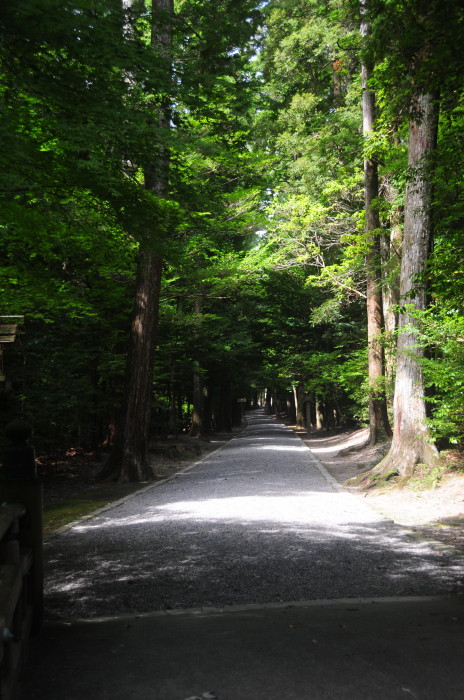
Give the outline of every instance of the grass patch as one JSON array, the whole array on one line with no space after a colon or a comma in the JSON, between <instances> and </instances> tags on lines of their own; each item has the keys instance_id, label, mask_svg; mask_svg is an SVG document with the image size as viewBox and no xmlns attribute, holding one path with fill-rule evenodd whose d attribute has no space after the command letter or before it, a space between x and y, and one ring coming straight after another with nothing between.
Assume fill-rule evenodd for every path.
<instances>
[{"instance_id":1,"label":"grass patch","mask_svg":"<svg viewBox=\"0 0 464 700\"><path fill-rule=\"evenodd\" d=\"M376 487L384 487L391 484L391 480L395 477L398 476L398 472L396 468L391 468L378 474L373 475L372 478L373 485Z\"/></svg>"},{"instance_id":2,"label":"grass patch","mask_svg":"<svg viewBox=\"0 0 464 700\"><path fill-rule=\"evenodd\" d=\"M415 491L423 491L437 488L446 474L451 470L444 464L440 464L436 466L432 467L420 463L416 465L413 476L408 480L407 485L408 488Z\"/></svg>"},{"instance_id":3,"label":"grass patch","mask_svg":"<svg viewBox=\"0 0 464 700\"><path fill-rule=\"evenodd\" d=\"M462 449L457 450L451 450L443 451L440 455L440 463L432 467L421 463L417 464L413 475L409 480L407 486L411 489L417 491L422 491L434 489L440 486L441 482L446 476L454 474L464 475L464 453Z\"/></svg>"},{"instance_id":4,"label":"grass patch","mask_svg":"<svg viewBox=\"0 0 464 700\"><path fill-rule=\"evenodd\" d=\"M139 484L100 484L66 499L61 499L45 505L43 513L44 532L48 533L69 523L73 522L94 511L135 492L147 486L149 483Z\"/></svg>"},{"instance_id":5,"label":"grass patch","mask_svg":"<svg viewBox=\"0 0 464 700\"><path fill-rule=\"evenodd\" d=\"M345 482L345 485L361 489L362 491L375 490L381 493L396 487L396 477L398 477L398 471L394 468L391 469L376 473L372 473L373 470L365 472L355 477L352 477Z\"/></svg>"}]
</instances>

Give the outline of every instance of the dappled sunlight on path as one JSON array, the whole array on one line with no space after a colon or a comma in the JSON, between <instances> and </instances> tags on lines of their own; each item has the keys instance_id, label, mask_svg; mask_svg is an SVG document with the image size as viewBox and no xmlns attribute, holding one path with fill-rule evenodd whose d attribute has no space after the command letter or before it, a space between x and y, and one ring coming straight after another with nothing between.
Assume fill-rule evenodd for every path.
<instances>
[{"instance_id":1,"label":"dappled sunlight on path","mask_svg":"<svg viewBox=\"0 0 464 700\"><path fill-rule=\"evenodd\" d=\"M141 493L115 508L73 527L68 533L51 539L48 549L47 602L50 617L83 617L164 609L370 596L454 593L462 590L463 561L438 554L426 544L419 544L369 508L362 499L333 489L300 439L274 419L260 415L250 417L248 428L225 447L165 484Z\"/></svg>"},{"instance_id":2,"label":"dappled sunlight on path","mask_svg":"<svg viewBox=\"0 0 464 700\"><path fill-rule=\"evenodd\" d=\"M167 521L181 520L254 522L263 521L282 525L294 523L312 525L324 522L327 528L339 524L348 523L352 520L353 510L350 494L326 493L303 493L295 495L276 496L272 495L216 498L211 499L178 501L158 506L148 507L143 514L124 517L109 517L97 523L89 523L78 525L73 529L77 532L84 532L97 528L114 528ZM357 522L369 522L376 521L376 516L372 511L366 509L360 511ZM378 514L377 519L379 523L383 522L383 518Z\"/></svg>"}]
</instances>

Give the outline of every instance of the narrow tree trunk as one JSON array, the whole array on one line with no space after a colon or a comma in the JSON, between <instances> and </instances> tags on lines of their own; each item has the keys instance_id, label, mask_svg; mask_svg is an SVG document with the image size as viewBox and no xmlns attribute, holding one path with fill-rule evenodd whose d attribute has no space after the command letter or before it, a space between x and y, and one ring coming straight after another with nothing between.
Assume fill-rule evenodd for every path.
<instances>
[{"instance_id":1,"label":"narrow tree trunk","mask_svg":"<svg viewBox=\"0 0 464 700\"><path fill-rule=\"evenodd\" d=\"M258 396L258 392L256 390L253 395L252 406L253 409L257 409L259 406Z\"/></svg>"},{"instance_id":2,"label":"narrow tree trunk","mask_svg":"<svg viewBox=\"0 0 464 700\"><path fill-rule=\"evenodd\" d=\"M204 433L204 388L201 365L197 358L193 365L193 406L190 433L190 437L203 437ZM201 297L197 296L194 301L194 313L198 325L200 323L202 306L202 301ZM196 347L198 344L199 327L195 332L197 338Z\"/></svg>"},{"instance_id":3,"label":"narrow tree trunk","mask_svg":"<svg viewBox=\"0 0 464 700\"><path fill-rule=\"evenodd\" d=\"M264 408L264 413L267 414L271 414L272 412L271 395L268 390L266 390Z\"/></svg>"},{"instance_id":4,"label":"narrow tree trunk","mask_svg":"<svg viewBox=\"0 0 464 700\"><path fill-rule=\"evenodd\" d=\"M201 437L204 431L203 420L203 383L201 373L201 368L198 361L195 360L193 370L193 405L190 431L189 433L190 437Z\"/></svg>"},{"instance_id":5,"label":"narrow tree trunk","mask_svg":"<svg viewBox=\"0 0 464 700\"><path fill-rule=\"evenodd\" d=\"M379 233L380 221L377 207L374 201L379 197L378 178L378 165L376 160L370 157L364 157L364 181L367 248L366 260L367 292L368 367L369 383L369 424L370 430L369 443L374 444L392 435L388 417L384 379L384 352L382 339L383 327L383 320ZM368 138L374 129L375 95L368 85L370 71L367 65L362 64L363 106L363 133ZM364 21L361 26L361 35L366 36L368 32L368 26ZM361 0L361 9L364 14L365 0Z\"/></svg>"},{"instance_id":6,"label":"narrow tree trunk","mask_svg":"<svg viewBox=\"0 0 464 700\"><path fill-rule=\"evenodd\" d=\"M239 403L238 399L234 399L232 403L232 420L233 426L239 427L242 423L243 419L243 404Z\"/></svg>"},{"instance_id":7,"label":"narrow tree trunk","mask_svg":"<svg viewBox=\"0 0 464 700\"><path fill-rule=\"evenodd\" d=\"M210 383L204 387L204 391L203 392L204 396L203 407L203 420L204 430L206 434L214 432L213 415L213 389Z\"/></svg>"},{"instance_id":8,"label":"narrow tree trunk","mask_svg":"<svg viewBox=\"0 0 464 700\"><path fill-rule=\"evenodd\" d=\"M333 76L333 97L334 105L338 107L342 104L343 96L343 59L337 59L332 62Z\"/></svg>"},{"instance_id":9,"label":"narrow tree trunk","mask_svg":"<svg viewBox=\"0 0 464 700\"><path fill-rule=\"evenodd\" d=\"M311 399L307 399L305 403L305 418L306 426L309 432L313 431L312 430L312 418L311 403Z\"/></svg>"},{"instance_id":10,"label":"narrow tree trunk","mask_svg":"<svg viewBox=\"0 0 464 700\"><path fill-rule=\"evenodd\" d=\"M315 403L316 425L316 431L320 431L323 430L324 426L323 405L322 401L320 401L316 396Z\"/></svg>"},{"instance_id":11,"label":"narrow tree trunk","mask_svg":"<svg viewBox=\"0 0 464 700\"><path fill-rule=\"evenodd\" d=\"M286 417L290 424L293 425L296 423L296 408L293 393L286 393L286 410L285 408Z\"/></svg>"},{"instance_id":12,"label":"narrow tree trunk","mask_svg":"<svg viewBox=\"0 0 464 700\"><path fill-rule=\"evenodd\" d=\"M218 423L219 427L218 430L228 432L232 432L232 408L231 404L232 400L232 389L230 380L224 380L220 385L219 408Z\"/></svg>"},{"instance_id":13,"label":"narrow tree trunk","mask_svg":"<svg viewBox=\"0 0 464 700\"><path fill-rule=\"evenodd\" d=\"M382 268L384 273L382 285L383 291L382 297L383 305L383 315L385 332L391 336L395 333L398 322L398 307L400 299L399 292L400 269L402 240L402 227L399 222L400 214L397 210L392 218L390 232L383 236L381 240L381 254Z\"/></svg>"},{"instance_id":14,"label":"narrow tree trunk","mask_svg":"<svg viewBox=\"0 0 464 700\"><path fill-rule=\"evenodd\" d=\"M399 221L401 214L397 209L391 221L390 234L382 237L381 246L381 252L383 276L383 312L385 333L384 356L387 403L390 407L393 395L396 366L395 334L398 326L398 310L400 299L399 291L400 285L400 275L401 253L403 231Z\"/></svg>"},{"instance_id":15,"label":"narrow tree trunk","mask_svg":"<svg viewBox=\"0 0 464 700\"><path fill-rule=\"evenodd\" d=\"M303 403L304 395L303 387L299 384L293 386L293 390L295 406L296 418L296 426L301 428L305 427L304 405Z\"/></svg>"},{"instance_id":16,"label":"narrow tree trunk","mask_svg":"<svg viewBox=\"0 0 464 700\"><path fill-rule=\"evenodd\" d=\"M171 434L177 435L178 427L178 399L176 389L176 375L174 362L174 358L171 356L170 361L169 390L169 430Z\"/></svg>"}]
</instances>

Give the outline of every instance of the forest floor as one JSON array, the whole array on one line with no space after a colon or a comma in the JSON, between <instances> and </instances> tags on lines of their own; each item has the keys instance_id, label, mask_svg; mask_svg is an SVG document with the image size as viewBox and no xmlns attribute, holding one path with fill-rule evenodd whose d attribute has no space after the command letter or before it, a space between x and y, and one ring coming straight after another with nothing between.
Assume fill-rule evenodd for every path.
<instances>
[{"instance_id":1,"label":"forest floor","mask_svg":"<svg viewBox=\"0 0 464 700\"><path fill-rule=\"evenodd\" d=\"M444 461L443 467L430 470L417 466L415 476L404 486L400 487L394 478L369 490L349 489L358 497L366 499L373 508L397 523L404 526L419 536L440 541L448 545L464 550L464 451L453 450L442 454ZM368 429L315 436L290 426L296 431L331 475L340 483L367 470L379 462L388 449L388 444L367 447Z\"/></svg>"},{"instance_id":2,"label":"forest floor","mask_svg":"<svg viewBox=\"0 0 464 700\"><path fill-rule=\"evenodd\" d=\"M217 433L204 440L184 436L170 438L158 443L151 452L150 458L155 480L142 483L119 483L99 481L99 475L103 467L107 454L103 453L100 458L96 457L95 452L75 449L38 457L38 472L43 484L44 512L44 531L49 532L68 524L109 503L123 498L158 481L168 479L232 439L239 430L229 433Z\"/></svg>"}]
</instances>

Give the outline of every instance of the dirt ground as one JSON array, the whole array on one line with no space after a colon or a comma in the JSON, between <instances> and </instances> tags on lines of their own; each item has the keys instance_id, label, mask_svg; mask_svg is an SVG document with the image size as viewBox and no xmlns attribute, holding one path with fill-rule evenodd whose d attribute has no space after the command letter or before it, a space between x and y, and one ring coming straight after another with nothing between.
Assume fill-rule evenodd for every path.
<instances>
[{"instance_id":1,"label":"dirt ground","mask_svg":"<svg viewBox=\"0 0 464 700\"><path fill-rule=\"evenodd\" d=\"M387 484L382 488L354 492L359 498L366 498L371 506L382 514L422 536L440 541L464 551L464 471L458 469L447 473L440 479L423 479L427 487L413 479L409 485L400 489L393 484ZM364 446L369 432L365 429L333 435L314 436L301 433L302 438L313 453L338 482L342 484L349 478L367 470L379 461L388 449L388 445L369 447Z\"/></svg>"},{"instance_id":2,"label":"dirt ground","mask_svg":"<svg viewBox=\"0 0 464 700\"><path fill-rule=\"evenodd\" d=\"M102 484L98 479L107 455L104 452L98 460L93 452L87 452L81 449L71 449L58 454L41 456L37 459L39 476L42 480L45 506L58 501L70 499L80 493L96 490L114 497L108 500L116 500L131 492L142 488L148 484L118 484L112 483ZM218 433L206 440L184 437L180 440L175 438L165 441L151 452L150 459L154 474L154 480L164 480L214 450L223 445L235 435L235 433Z\"/></svg>"}]
</instances>

